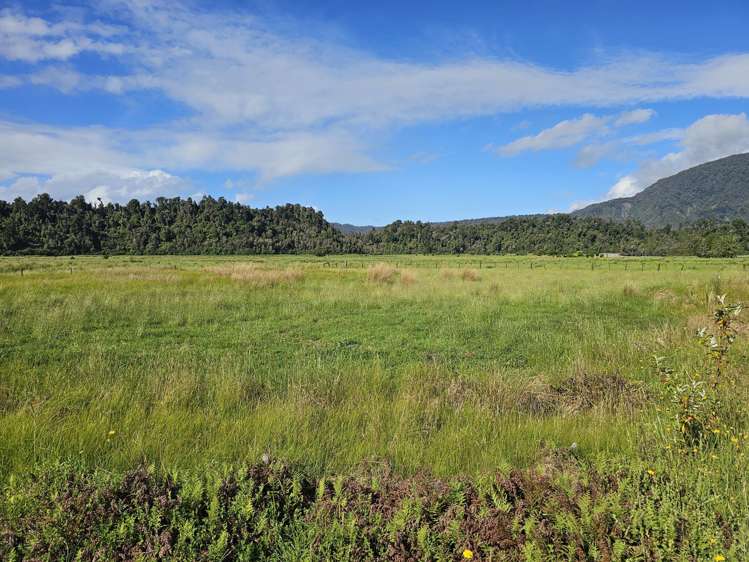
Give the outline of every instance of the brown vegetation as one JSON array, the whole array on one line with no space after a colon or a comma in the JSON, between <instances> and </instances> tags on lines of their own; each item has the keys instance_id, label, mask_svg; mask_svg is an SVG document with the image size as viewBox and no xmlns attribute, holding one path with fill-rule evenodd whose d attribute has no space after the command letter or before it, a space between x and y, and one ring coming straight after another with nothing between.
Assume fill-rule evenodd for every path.
<instances>
[{"instance_id":1,"label":"brown vegetation","mask_svg":"<svg viewBox=\"0 0 749 562\"><path fill-rule=\"evenodd\" d=\"M377 283L392 284L395 280L398 273L397 269L390 265L385 263L379 263L372 266L367 269L367 277L368 281Z\"/></svg>"},{"instance_id":2,"label":"brown vegetation","mask_svg":"<svg viewBox=\"0 0 749 562\"><path fill-rule=\"evenodd\" d=\"M219 266L208 268L209 271L217 275L246 283L258 287L266 287L295 282L302 280L304 277L304 273L297 269L263 269L252 263L246 264L236 264L228 266Z\"/></svg>"}]
</instances>

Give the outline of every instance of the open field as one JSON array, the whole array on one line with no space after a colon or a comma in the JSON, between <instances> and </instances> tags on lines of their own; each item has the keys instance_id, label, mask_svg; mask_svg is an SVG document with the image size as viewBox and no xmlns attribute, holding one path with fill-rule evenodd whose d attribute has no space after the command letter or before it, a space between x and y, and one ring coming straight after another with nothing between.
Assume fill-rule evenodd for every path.
<instances>
[{"instance_id":1,"label":"open field","mask_svg":"<svg viewBox=\"0 0 749 562\"><path fill-rule=\"evenodd\" d=\"M427 472L443 479L468 477L479 480L498 471L534 467L552 451L573 449L576 456L588 463L619 463L636 473L657 462L653 447L659 431L659 385L652 358L657 354L689 369L699 369L703 354L693 342L694 330L708 322L718 294L727 293L732 301L749 301L747 260L530 258L526 257L152 257L0 258L0 481L64 459L82 470L102 470L119 474L145 463L163 472L256 464L264 453L292 464L313 478L387 464L400 479ZM723 489L732 514L749 513L747 496L736 476L746 465L726 452L709 480L718 488L693 483L710 498ZM746 377L748 347L745 337L738 337L731 367ZM718 551L708 544L700 553Z\"/></svg>"},{"instance_id":2,"label":"open field","mask_svg":"<svg viewBox=\"0 0 749 562\"><path fill-rule=\"evenodd\" d=\"M42 459L79 456L94 465L121 469L144 459L167 466L192 466L208 461L232 462L258 459L264 453L307 464L316 471L344 470L366 459L389 459L404 473L427 468L441 475L476 474L503 464L525 464L535 456L542 441L564 446L576 441L584 451L625 450L637 444L629 429L632 410L626 400L612 408L578 406L574 390L553 405L556 393L547 387L578 376L615 375L648 383L652 378L651 356L688 342L690 323L709 312L709 292L726 291L737 298L747 296L746 276L734 262L686 261L692 269L613 270L601 259L596 271L575 260L548 260L549 267L502 268L520 260L487 258L464 279L463 259L422 260L442 268L424 267L420 258L387 258L407 271L384 281L370 281L356 258L300 263L299 258L214 259L206 258L86 258L66 259L2 260L0 346L2 376L0 456L3 473L14 472ZM290 278L262 277L265 270L298 272ZM255 262L255 268L229 274L235 265Z\"/></svg>"}]
</instances>

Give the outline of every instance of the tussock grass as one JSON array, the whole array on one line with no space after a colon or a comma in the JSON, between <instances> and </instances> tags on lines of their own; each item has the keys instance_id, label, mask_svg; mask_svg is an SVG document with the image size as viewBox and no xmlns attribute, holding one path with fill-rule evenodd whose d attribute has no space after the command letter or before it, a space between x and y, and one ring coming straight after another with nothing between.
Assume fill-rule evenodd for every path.
<instances>
[{"instance_id":1,"label":"tussock grass","mask_svg":"<svg viewBox=\"0 0 749 562\"><path fill-rule=\"evenodd\" d=\"M208 269L214 274L252 285L256 287L270 287L281 284L287 284L301 281L304 277L304 272L298 269L268 269L262 268L254 264L232 264L234 265L212 267Z\"/></svg>"},{"instance_id":2,"label":"tussock grass","mask_svg":"<svg viewBox=\"0 0 749 562\"><path fill-rule=\"evenodd\" d=\"M468 268L458 270L450 269L444 269L441 274L444 279L452 280L459 279L463 281L467 281L472 282L479 281L481 277L478 271L474 269Z\"/></svg>"},{"instance_id":3,"label":"tussock grass","mask_svg":"<svg viewBox=\"0 0 749 562\"><path fill-rule=\"evenodd\" d=\"M479 272L474 269L464 269L461 273L460 277L464 281L478 281L480 278Z\"/></svg>"},{"instance_id":4,"label":"tussock grass","mask_svg":"<svg viewBox=\"0 0 749 562\"><path fill-rule=\"evenodd\" d=\"M401 270L399 279L402 284L406 286L413 285L417 280L417 276L414 271L406 270Z\"/></svg>"},{"instance_id":5,"label":"tussock grass","mask_svg":"<svg viewBox=\"0 0 749 562\"><path fill-rule=\"evenodd\" d=\"M385 263L379 263L371 266L367 269L367 280L376 283L391 284L396 280L399 270Z\"/></svg>"}]
</instances>

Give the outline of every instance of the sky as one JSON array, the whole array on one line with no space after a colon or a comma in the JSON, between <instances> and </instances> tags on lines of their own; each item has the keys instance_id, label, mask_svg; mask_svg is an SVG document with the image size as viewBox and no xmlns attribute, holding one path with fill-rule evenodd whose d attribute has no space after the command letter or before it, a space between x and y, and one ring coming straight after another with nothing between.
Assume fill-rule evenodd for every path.
<instances>
[{"instance_id":1,"label":"sky","mask_svg":"<svg viewBox=\"0 0 749 562\"><path fill-rule=\"evenodd\" d=\"M597 201L634 195L658 179L704 162L749 150L749 3L744 0L700 1L549 0L499 1L215 0L209 3L172 0L99 0L95 2L0 1L0 200L29 199L43 192L64 201L82 193L89 201L122 202L169 197L220 197L258 207L297 203L320 209L330 221L380 225L399 219L436 221L530 213L567 212Z\"/></svg>"}]
</instances>

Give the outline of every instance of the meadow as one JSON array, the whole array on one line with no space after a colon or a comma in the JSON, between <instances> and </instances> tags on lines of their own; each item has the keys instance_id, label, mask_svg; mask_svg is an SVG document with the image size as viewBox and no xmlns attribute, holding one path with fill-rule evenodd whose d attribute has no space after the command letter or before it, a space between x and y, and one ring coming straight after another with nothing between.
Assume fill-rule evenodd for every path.
<instances>
[{"instance_id":1,"label":"meadow","mask_svg":"<svg viewBox=\"0 0 749 562\"><path fill-rule=\"evenodd\" d=\"M314 482L329 476L383 470L404 482L428 476L445 482L472 481L520 470L529 475L567 453L596 474L625 470L628 474L673 473L667 490L696 489L690 501L725 500L729 512L694 532L700 543L683 551L685 559L702 559L747 546L736 537L747 528L731 527L730 542L713 537L722 521L735 521L749 511L740 471L747 465L731 447L710 452L718 463L703 476L698 460L672 460L664 449L661 383L652 358L660 355L687 371L699 370L705 358L693 335L700 326L709 325L718 295L728 293L730 301L749 301L747 260L511 257L360 256L138 257L78 256L74 258L0 258L0 485L6 486L6 520L21 516L8 507L9 497L24 494L17 481L35 470L52 474L72 466L77 474L106 474L115 479L141 466L151 474L227 474L242 467L280 462ZM739 378L747 374L747 338L737 337L731 367ZM682 552L675 530L666 552ZM501 560L476 546L470 555ZM277 552L263 554L278 559L305 558ZM460 558L460 540L447 549ZM661 497L649 509L664 509Z\"/></svg>"}]
</instances>

